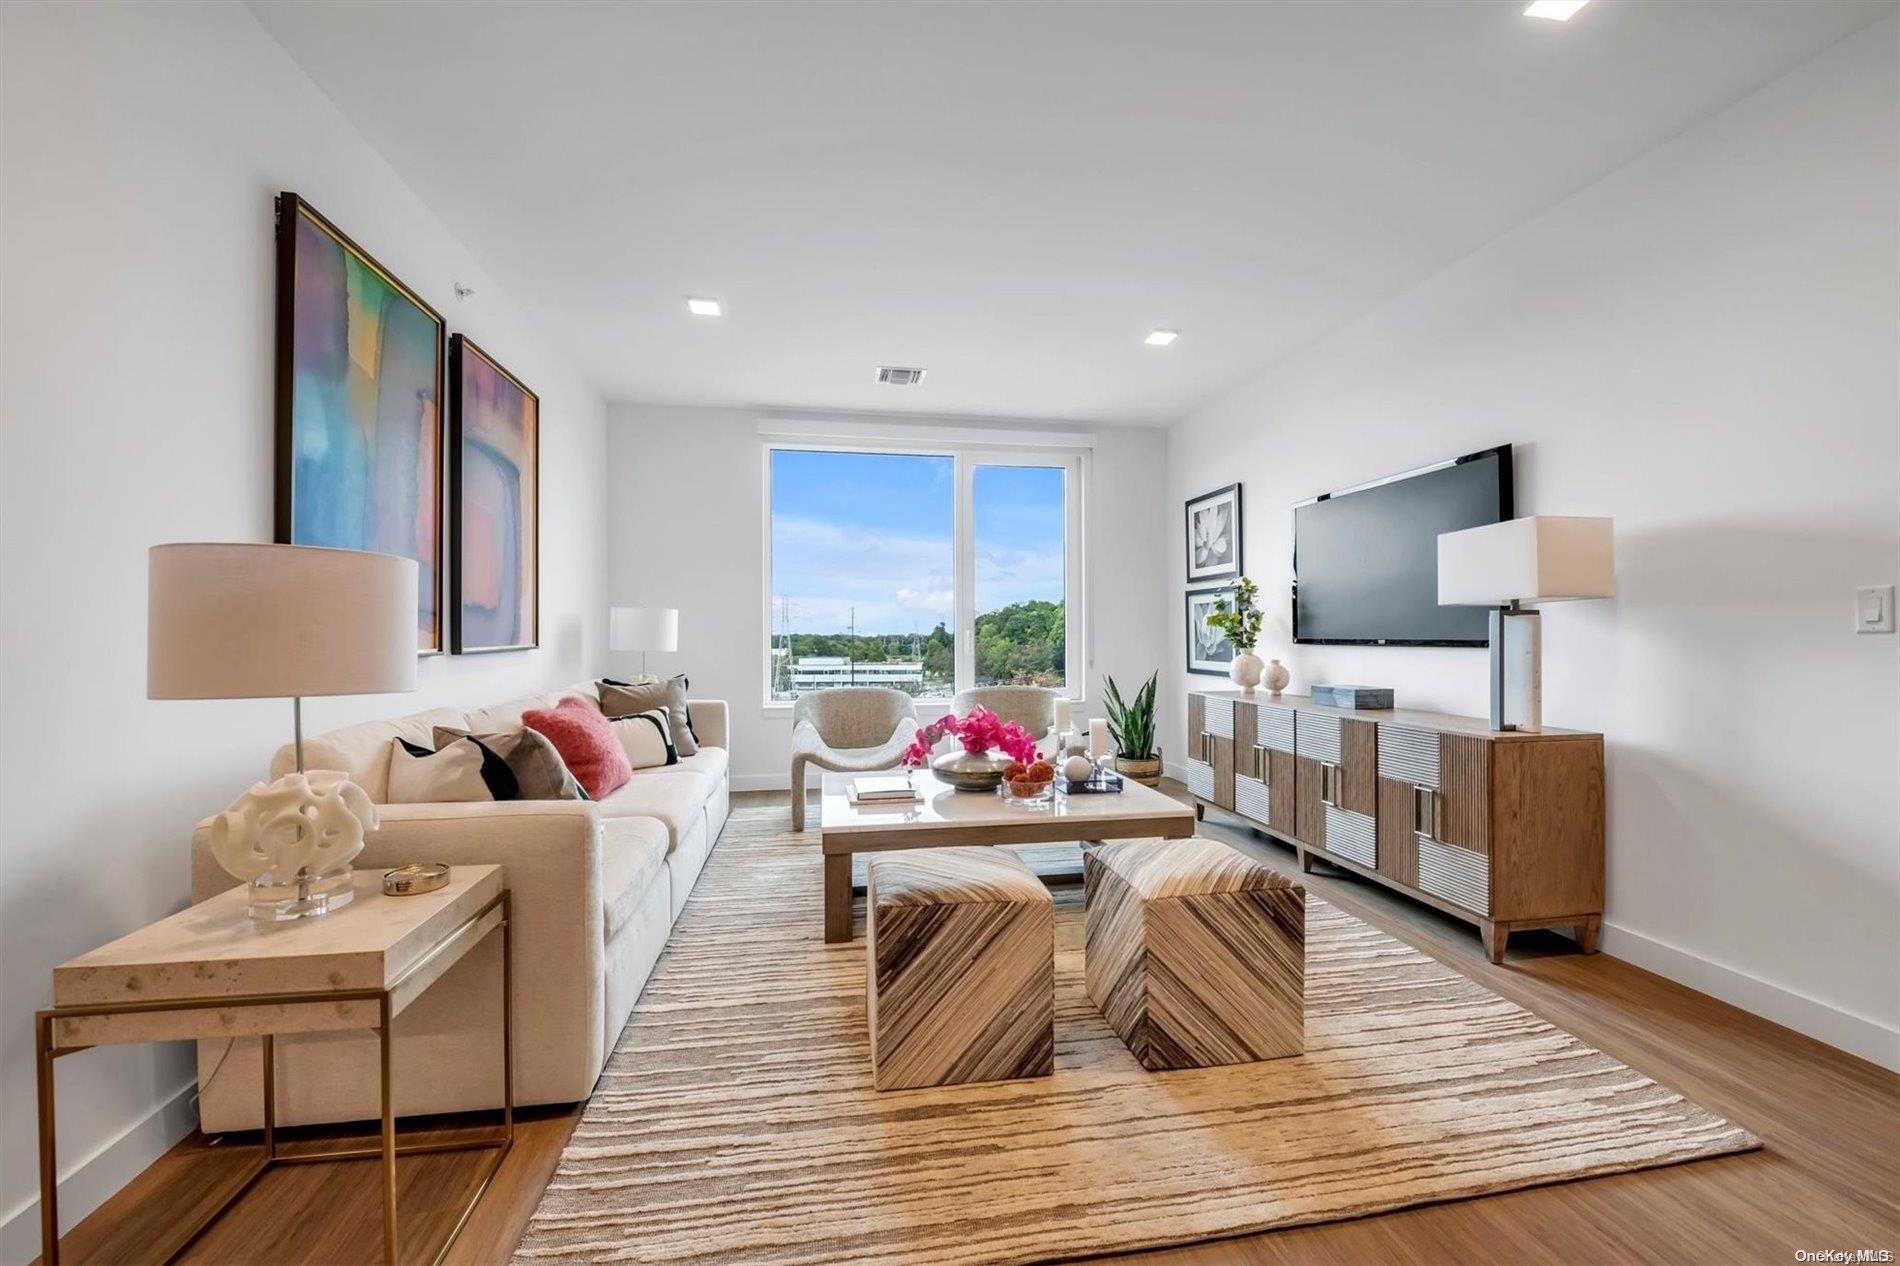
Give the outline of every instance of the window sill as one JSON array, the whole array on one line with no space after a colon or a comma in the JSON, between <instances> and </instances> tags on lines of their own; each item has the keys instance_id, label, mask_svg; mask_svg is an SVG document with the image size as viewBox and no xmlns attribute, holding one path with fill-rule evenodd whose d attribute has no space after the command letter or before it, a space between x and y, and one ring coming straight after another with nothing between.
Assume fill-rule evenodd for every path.
<instances>
[{"instance_id":1,"label":"window sill","mask_svg":"<svg viewBox=\"0 0 1900 1266\"><path fill-rule=\"evenodd\" d=\"M790 721L794 705L788 701L767 701L762 704L762 719L769 721ZM932 720L949 712L951 700L918 700L917 709L921 719ZM1086 705L1086 695L1068 696L1072 709Z\"/></svg>"}]
</instances>

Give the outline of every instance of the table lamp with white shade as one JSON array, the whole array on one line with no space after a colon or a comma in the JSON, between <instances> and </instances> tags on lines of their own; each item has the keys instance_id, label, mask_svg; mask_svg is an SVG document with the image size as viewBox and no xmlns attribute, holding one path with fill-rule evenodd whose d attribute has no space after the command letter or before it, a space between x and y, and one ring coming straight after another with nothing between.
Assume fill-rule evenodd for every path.
<instances>
[{"instance_id":1,"label":"table lamp with white shade","mask_svg":"<svg viewBox=\"0 0 1900 1266\"><path fill-rule=\"evenodd\" d=\"M641 655L641 674L646 675L646 654L651 651L669 653L677 650L679 613L676 608L614 607L610 614L610 648L615 651L638 651Z\"/></svg>"},{"instance_id":2,"label":"table lamp with white shade","mask_svg":"<svg viewBox=\"0 0 1900 1266\"><path fill-rule=\"evenodd\" d=\"M257 783L228 810L198 825L225 869L251 883L250 915L258 919L289 919L322 914L348 903L354 893L349 862L362 848L364 831L379 825L370 797L340 772L304 769L301 718L302 697L410 691L416 687L418 570L415 560L385 554L291 545L243 543L185 543L153 546L149 554L148 621L148 699L228 699L270 697L291 699L297 771L267 785Z\"/></svg>"},{"instance_id":3,"label":"table lamp with white shade","mask_svg":"<svg viewBox=\"0 0 1900 1266\"><path fill-rule=\"evenodd\" d=\"M1437 567L1439 604L1490 606L1490 723L1493 730L1541 731L1541 618L1538 611L1522 609L1522 603L1614 597L1613 520L1606 517L1531 516L1439 535Z\"/></svg>"}]
</instances>

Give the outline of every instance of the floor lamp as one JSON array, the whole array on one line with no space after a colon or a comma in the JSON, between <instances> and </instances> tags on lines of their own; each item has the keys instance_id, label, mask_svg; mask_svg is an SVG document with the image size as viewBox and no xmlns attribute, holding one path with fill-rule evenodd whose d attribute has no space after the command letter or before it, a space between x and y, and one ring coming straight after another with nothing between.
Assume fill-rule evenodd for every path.
<instances>
[{"instance_id":1,"label":"floor lamp","mask_svg":"<svg viewBox=\"0 0 1900 1266\"><path fill-rule=\"evenodd\" d=\"M1613 597L1614 593L1613 519L1605 517L1529 516L1438 536L1438 600L1441 605L1490 606L1490 724L1493 731L1541 731L1541 615L1522 603Z\"/></svg>"}]
</instances>

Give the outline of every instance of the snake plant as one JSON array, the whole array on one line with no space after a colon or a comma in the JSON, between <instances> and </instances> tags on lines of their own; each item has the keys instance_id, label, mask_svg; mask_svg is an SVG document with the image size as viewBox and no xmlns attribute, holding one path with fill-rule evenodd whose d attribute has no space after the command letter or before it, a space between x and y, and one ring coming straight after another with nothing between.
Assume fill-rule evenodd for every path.
<instances>
[{"instance_id":1,"label":"snake plant","mask_svg":"<svg viewBox=\"0 0 1900 1266\"><path fill-rule=\"evenodd\" d=\"M1105 702L1109 732L1120 756L1132 760L1146 760L1155 758L1155 708L1156 674L1151 674L1145 685L1138 691L1131 702L1125 702L1112 676L1106 679Z\"/></svg>"}]
</instances>

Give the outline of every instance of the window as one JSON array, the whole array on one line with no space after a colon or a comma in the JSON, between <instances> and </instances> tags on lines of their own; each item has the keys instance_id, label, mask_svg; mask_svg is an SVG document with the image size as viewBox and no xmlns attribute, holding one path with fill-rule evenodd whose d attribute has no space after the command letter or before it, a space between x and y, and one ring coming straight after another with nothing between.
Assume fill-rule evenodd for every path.
<instances>
[{"instance_id":1,"label":"window","mask_svg":"<svg viewBox=\"0 0 1900 1266\"><path fill-rule=\"evenodd\" d=\"M768 584L767 703L785 703L804 691L838 685L889 685L923 700L948 701L957 689L971 685L1033 684L1068 690L1079 679L1079 453L960 451L881 451L820 447L767 446Z\"/></svg>"}]
</instances>

